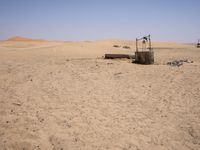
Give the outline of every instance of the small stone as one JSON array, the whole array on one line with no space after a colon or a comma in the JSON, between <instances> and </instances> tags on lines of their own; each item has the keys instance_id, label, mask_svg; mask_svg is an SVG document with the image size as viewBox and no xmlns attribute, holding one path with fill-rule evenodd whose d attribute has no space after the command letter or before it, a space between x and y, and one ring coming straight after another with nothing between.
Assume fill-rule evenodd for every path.
<instances>
[{"instance_id":1,"label":"small stone","mask_svg":"<svg viewBox=\"0 0 200 150\"><path fill-rule=\"evenodd\" d=\"M119 45L113 45L113 47L118 48L122 46Z\"/></svg>"},{"instance_id":2,"label":"small stone","mask_svg":"<svg viewBox=\"0 0 200 150\"><path fill-rule=\"evenodd\" d=\"M124 49L130 49L130 47L128 46L123 46Z\"/></svg>"}]
</instances>

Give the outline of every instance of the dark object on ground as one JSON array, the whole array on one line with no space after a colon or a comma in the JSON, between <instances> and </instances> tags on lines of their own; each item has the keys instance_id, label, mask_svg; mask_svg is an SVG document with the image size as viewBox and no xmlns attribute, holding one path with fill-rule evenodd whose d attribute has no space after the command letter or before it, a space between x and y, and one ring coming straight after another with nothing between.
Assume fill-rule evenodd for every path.
<instances>
[{"instance_id":1,"label":"dark object on ground","mask_svg":"<svg viewBox=\"0 0 200 150\"><path fill-rule=\"evenodd\" d=\"M118 75L122 74L122 72L117 72L119 73L114 73L115 76Z\"/></svg>"},{"instance_id":2,"label":"dark object on ground","mask_svg":"<svg viewBox=\"0 0 200 150\"><path fill-rule=\"evenodd\" d=\"M122 47L119 45L113 45L113 47L118 48Z\"/></svg>"},{"instance_id":3,"label":"dark object on ground","mask_svg":"<svg viewBox=\"0 0 200 150\"><path fill-rule=\"evenodd\" d=\"M135 60L133 62L135 63L144 64L148 65L146 64L153 64L154 62L154 54L153 50L151 46L151 42L150 35L143 37L139 39L136 38L136 45ZM142 44L142 46L143 47L139 48L138 44L141 40ZM139 50L140 48L140 52Z\"/></svg>"},{"instance_id":4,"label":"dark object on ground","mask_svg":"<svg viewBox=\"0 0 200 150\"><path fill-rule=\"evenodd\" d=\"M183 63L193 63L193 61L190 61L186 59L187 60L175 60L171 62L168 62L167 65L173 66L177 66L178 67L183 65Z\"/></svg>"},{"instance_id":5,"label":"dark object on ground","mask_svg":"<svg viewBox=\"0 0 200 150\"><path fill-rule=\"evenodd\" d=\"M197 47L198 48L200 48L200 40L198 40Z\"/></svg>"},{"instance_id":6,"label":"dark object on ground","mask_svg":"<svg viewBox=\"0 0 200 150\"><path fill-rule=\"evenodd\" d=\"M128 46L123 46L124 49L132 49Z\"/></svg>"},{"instance_id":7,"label":"dark object on ground","mask_svg":"<svg viewBox=\"0 0 200 150\"><path fill-rule=\"evenodd\" d=\"M133 59L136 57L134 55L124 54L105 54L105 59L120 59L124 58L129 59Z\"/></svg>"}]
</instances>

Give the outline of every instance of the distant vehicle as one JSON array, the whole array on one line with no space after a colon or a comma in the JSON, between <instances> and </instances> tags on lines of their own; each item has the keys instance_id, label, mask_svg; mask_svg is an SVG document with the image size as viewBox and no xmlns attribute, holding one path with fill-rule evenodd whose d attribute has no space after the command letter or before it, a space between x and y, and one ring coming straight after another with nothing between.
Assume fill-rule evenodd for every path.
<instances>
[{"instance_id":1,"label":"distant vehicle","mask_svg":"<svg viewBox=\"0 0 200 150\"><path fill-rule=\"evenodd\" d=\"M198 48L200 48L200 40L198 40L197 47Z\"/></svg>"}]
</instances>

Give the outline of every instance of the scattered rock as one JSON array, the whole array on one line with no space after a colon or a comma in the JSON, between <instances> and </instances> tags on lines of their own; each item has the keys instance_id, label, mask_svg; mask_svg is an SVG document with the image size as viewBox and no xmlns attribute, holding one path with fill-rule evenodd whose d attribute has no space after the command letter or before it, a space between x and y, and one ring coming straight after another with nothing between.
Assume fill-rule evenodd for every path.
<instances>
[{"instance_id":1,"label":"scattered rock","mask_svg":"<svg viewBox=\"0 0 200 150\"><path fill-rule=\"evenodd\" d=\"M132 49L128 46L123 46L124 49Z\"/></svg>"},{"instance_id":2,"label":"scattered rock","mask_svg":"<svg viewBox=\"0 0 200 150\"><path fill-rule=\"evenodd\" d=\"M41 119L38 120L42 123L44 120L42 117Z\"/></svg>"},{"instance_id":3,"label":"scattered rock","mask_svg":"<svg viewBox=\"0 0 200 150\"><path fill-rule=\"evenodd\" d=\"M178 66L178 67L184 64L183 63L183 62L175 60L176 61L168 62L167 65L174 66Z\"/></svg>"},{"instance_id":4,"label":"scattered rock","mask_svg":"<svg viewBox=\"0 0 200 150\"><path fill-rule=\"evenodd\" d=\"M71 128L72 127L65 119L64 122L65 127Z\"/></svg>"},{"instance_id":5,"label":"scattered rock","mask_svg":"<svg viewBox=\"0 0 200 150\"><path fill-rule=\"evenodd\" d=\"M118 48L122 47L119 45L113 45L113 47Z\"/></svg>"},{"instance_id":6,"label":"scattered rock","mask_svg":"<svg viewBox=\"0 0 200 150\"><path fill-rule=\"evenodd\" d=\"M183 65L183 63L193 63L193 61L190 61L186 59L187 60L175 60L167 63L167 65L173 66L177 66L178 67Z\"/></svg>"},{"instance_id":7,"label":"scattered rock","mask_svg":"<svg viewBox=\"0 0 200 150\"><path fill-rule=\"evenodd\" d=\"M21 106L23 104L18 102L13 102L12 104L17 106Z\"/></svg>"},{"instance_id":8,"label":"scattered rock","mask_svg":"<svg viewBox=\"0 0 200 150\"><path fill-rule=\"evenodd\" d=\"M120 71L119 73L115 73L114 75L118 75L122 74Z\"/></svg>"},{"instance_id":9,"label":"scattered rock","mask_svg":"<svg viewBox=\"0 0 200 150\"><path fill-rule=\"evenodd\" d=\"M127 45L123 46L117 45L113 45L113 47L118 48L123 47L121 48L127 49L131 49L130 46L125 46Z\"/></svg>"}]
</instances>

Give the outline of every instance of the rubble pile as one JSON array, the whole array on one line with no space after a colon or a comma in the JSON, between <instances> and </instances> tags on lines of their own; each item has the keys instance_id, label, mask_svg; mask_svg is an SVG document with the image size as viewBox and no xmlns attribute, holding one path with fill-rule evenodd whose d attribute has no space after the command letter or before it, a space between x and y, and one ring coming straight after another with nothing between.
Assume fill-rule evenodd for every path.
<instances>
[{"instance_id":1,"label":"rubble pile","mask_svg":"<svg viewBox=\"0 0 200 150\"><path fill-rule=\"evenodd\" d=\"M193 61L190 61L186 59L187 60L175 60L167 63L167 65L173 66L177 66L177 67L181 66L185 63L193 63Z\"/></svg>"}]
</instances>

